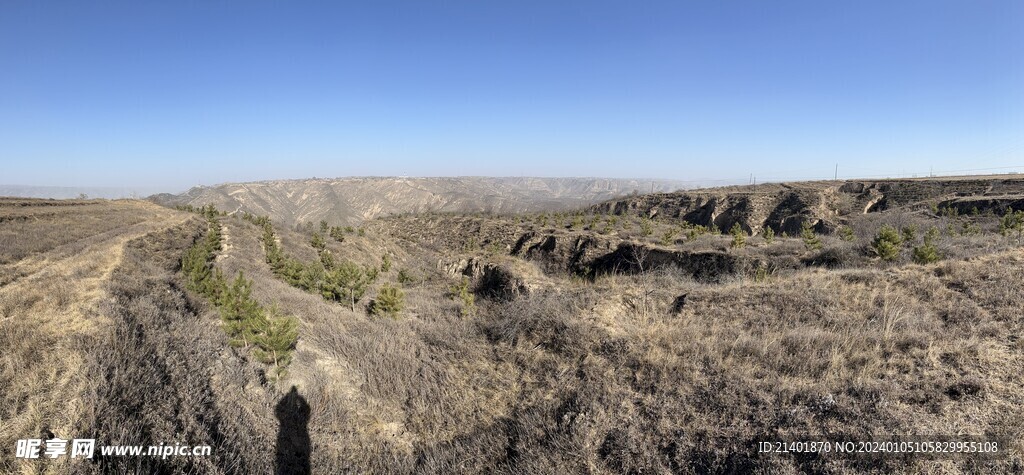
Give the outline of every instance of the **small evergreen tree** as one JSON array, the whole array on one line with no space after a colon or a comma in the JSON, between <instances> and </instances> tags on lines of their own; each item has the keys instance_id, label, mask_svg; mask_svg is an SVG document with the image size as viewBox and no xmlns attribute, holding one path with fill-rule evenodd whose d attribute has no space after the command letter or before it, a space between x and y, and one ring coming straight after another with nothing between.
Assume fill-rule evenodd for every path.
<instances>
[{"instance_id":1,"label":"small evergreen tree","mask_svg":"<svg viewBox=\"0 0 1024 475\"><path fill-rule=\"evenodd\" d=\"M814 230L809 221L804 221L801 232L801 236L807 250L812 251L822 249L822 244L820 238Z\"/></svg>"},{"instance_id":2,"label":"small evergreen tree","mask_svg":"<svg viewBox=\"0 0 1024 475\"><path fill-rule=\"evenodd\" d=\"M876 236L872 243L872 247L877 255L885 261L894 261L899 257L902 238L899 231L895 228L889 225L883 225Z\"/></svg>"},{"instance_id":3,"label":"small evergreen tree","mask_svg":"<svg viewBox=\"0 0 1024 475\"><path fill-rule=\"evenodd\" d=\"M1003 235L1008 237L1015 234L1019 245L1024 237L1024 211L1015 211L1011 208L1009 208L1002 218L1000 224L1000 230Z\"/></svg>"},{"instance_id":4,"label":"small evergreen tree","mask_svg":"<svg viewBox=\"0 0 1024 475\"><path fill-rule=\"evenodd\" d=\"M902 233L902 239L904 243L912 244L916 239L916 234L917 230L916 226L912 225L908 225L903 227L901 231Z\"/></svg>"},{"instance_id":5,"label":"small evergreen tree","mask_svg":"<svg viewBox=\"0 0 1024 475\"><path fill-rule=\"evenodd\" d=\"M675 241L676 233L677 235L678 230L674 228L670 228L663 233L661 237L660 243L664 246L668 246L672 245Z\"/></svg>"},{"instance_id":6,"label":"small evergreen tree","mask_svg":"<svg viewBox=\"0 0 1024 475\"><path fill-rule=\"evenodd\" d=\"M854 240L855 236L853 231L851 227L843 225L839 229L839 233L840 237L843 241L847 241L849 242Z\"/></svg>"},{"instance_id":7,"label":"small evergreen tree","mask_svg":"<svg viewBox=\"0 0 1024 475\"><path fill-rule=\"evenodd\" d=\"M575 215L572 220L570 224L570 228L574 230L582 229L583 225L583 217L580 215Z\"/></svg>"},{"instance_id":8,"label":"small evergreen tree","mask_svg":"<svg viewBox=\"0 0 1024 475\"><path fill-rule=\"evenodd\" d=\"M239 343L246 347L251 343L255 328L259 327L263 316L260 306L251 296L251 281L246 280L243 273L239 272L233 282L225 291L220 302L221 318L224 324L225 332L233 339L233 343Z\"/></svg>"},{"instance_id":9,"label":"small evergreen tree","mask_svg":"<svg viewBox=\"0 0 1024 475\"><path fill-rule=\"evenodd\" d=\"M389 272L390 269L392 264L389 255L385 253L382 257L382 263L380 268L381 272L385 273Z\"/></svg>"},{"instance_id":10,"label":"small evergreen tree","mask_svg":"<svg viewBox=\"0 0 1024 475\"><path fill-rule=\"evenodd\" d=\"M297 344L298 334L298 323L294 318L281 316L272 311L272 317L263 321L259 332L253 340L256 347L255 355L264 363L274 365L276 376L282 376L284 367L291 361L291 353Z\"/></svg>"},{"instance_id":11,"label":"small evergreen tree","mask_svg":"<svg viewBox=\"0 0 1024 475\"><path fill-rule=\"evenodd\" d=\"M653 232L653 224L651 219L646 217L642 217L640 221L640 226L642 235L646 237L646 236L650 236Z\"/></svg>"},{"instance_id":12,"label":"small evergreen tree","mask_svg":"<svg viewBox=\"0 0 1024 475\"><path fill-rule=\"evenodd\" d=\"M338 242L344 242L345 238L343 228L336 226L330 228L329 236L334 239Z\"/></svg>"},{"instance_id":13,"label":"small evergreen tree","mask_svg":"<svg viewBox=\"0 0 1024 475\"><path fill-rule=\"evenodd\" d=\"M770 227L766 226L763 231L762 236L766 244L771 244L775 238L775 234L774 230Z\"/></svg>"},{"instance_id":14,"label":"small evergreen tree","mask_svg":"<svg viewBox=\"0 0 1024 475\"><path fill-rule=\"evenodd\" d=\"M745 240L746 234L741 225L737 222L731 227L730 233L733 237L731 244L731 248L742 248L745 244Z\"/></svg>"},{"instance_id":15,"label":"small evergreen tree","mask_svg":"<svg viewBox=\"0 0 1024 475\"><path fill-rule=\"evenodd\" d=\"M325 271L331 271L334 267L336 262L334 258L332 253L328 250L323 250L319 255L321 264Z\"/></svg>"},{"instance_id":16,"label":"small evergreen tree","mask_svg":"<svg viewBox=\"0 0 1024 475\"><path fill-rule=\"evenodd\" d=\"M409 271L405 269L400 269L397 276L397 281L401 284L405 285L415 282L415 279Z\"/></svg>"},{"instance_id":17,"label":"small evergreen tree","mask_svg":"<svg viewBox=\"0 0 1024 475\"><path fill-rule=\"evenodd\" d=\"M320 233L314 233L311 238L311 246L319 252L321 252L326 248L326 243L323 237Z\"/></svg>"},{"instance_id":18,"label":"small evergreen tree","mask_svg":"<svg viewBox=\"0 0 1024 475\"><path fill-rule=\"evenodd\" d=\"M342 261L336 267L327 280L325 297L330 299L339 301L343 298L350 303L351 310L355 311L355 304L362 298L370 283L375 279L376 271L372 277L364 269L354 263L346 261Z\"/></svg>"},{"instance_id":19,"label":"small evergreen tree","mask_svg":"<svg viewBox=\"0 0 1024 475\"><path fill-rule=\"evenodd\" d=\"M403 309L404 301L404 293L398 288L388 284L384 284L379 291L370 308L370 313L374 315L386 315L394 318Z\"/></svg>"},{"instance_id":20,"label":"small evergreen tree","mask_svg":"<svg viewBox=\"0 0 1024 475\"><path fill-rule=\"evenodd\" d=\"M470 289L469 280L465 275L458 284L452 288L452 295L463 303L460 309L460 314L465 317L474 315L476 311L475 302L475 296Z\"/></svg>"},{"instance_id":21,"label":"small evergreen tree","mask_svg":"<svg viewBox=\"0 0 1024 475\"><path fill-rule=\"evenodd\" d=\"M937 227L932 227L925 234L922 245L914 247L912 251L912 257L915 262L921 264L927 264L934 263L942 258L934 242L939 236L939 231Z\"/></svg>"}]
</instances>

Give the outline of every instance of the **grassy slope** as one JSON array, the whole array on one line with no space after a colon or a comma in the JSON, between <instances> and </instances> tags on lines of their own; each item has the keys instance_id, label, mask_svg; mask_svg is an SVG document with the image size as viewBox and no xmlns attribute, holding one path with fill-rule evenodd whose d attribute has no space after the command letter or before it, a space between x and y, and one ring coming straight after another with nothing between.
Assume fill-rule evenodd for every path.
<instances>
[{"instance_id":1,"label":"grassy slope","mask_svg":"<svg viewBox=\"0 0 1024 475\"><path fill-rule=\"evenodd\" d=\"M608 276L592 282L552 274L560 290L530 294L509 302L482 302L478 316L465 318L445 295L452 281L430 266L439 259L462 255L487 256L486 252L459 249L455 224L436 226L438 240L432 244L420 221L408 221L418 237L394 240L382 231L405 223L392 224L334 246L336 254L369 263L387 247L399 256L394 268L408 267L433 279L406 289L409 307L398 320L375 319L294 289L273 277L262 261L255 228L243 221L227 225L235 239L232 251L222 262L226 269L242 269L255 280L255 293L303 320L299 351L284 385L297 384L313 405L314 466L327 471L596 471L601 473L778 470L839 471L865 469L852 461L755 457L748 452L758 439L783 435L847 435L859 439L891 434L1001 434L1020 439L1022 397L1019 298L1006 284L1024 278L1024 256L999 235L947 236L941 242L951 259L931 266L882 266L863 256L851 260L845 269L800 268L781 273L760 284L741 276L711 286L668 272L639 276ZM808 255L797 239L735 251L760 256L780 254ZM944 461L919 463L918 469L974 472L982 466ZM292 254L308 253L305 237L281 230ZM826 244L856 255L864 244L826 237ZM928 220L920 216L888 215L862 224L866 227L892 221ZM686 294L686 304L678 315L667 311L676 297ZM1010 472L1022 462L1018 458L986 468ZM704 237L706 247L727 246L727 238ZM902 464L894 458L880 468L897 470ZM471 225L463 236L482 235Z\"/></svg>"},{"instance_id":2,"label":"grassy slope","mask_svg":"<svg viewBox=\"0 0 1024 475\"><path fill-rule=\"evenodd\" d=\"M374 318L291 287L273 276L265 263L255 226L236 218L224 218L225 244L216 264L229 276L244 270L261 304L276 304L302 321L299 345L287 377L275 384L260 381L260 365L248 362L247 352L229 349L214 314L182 292L175 273L176 258L202 226L185 214L125 201L126 226L102 227L106 220L40 219L35 232L51 235L57 228L71 233L4 265L0 293L3 388L3 441L32 436L48 429L64 437L91 430L119 442L158 443L185 433L191 443L212 442L218 456L202 461L147 462L146 471L253 472L273 466L274 402L294 384L311 406L312 464L315 472L659 473L902 470L897 459L870 466L847 460L755 456L750 447L761 438L788 435L846 434L860 439L885 434L998 434L1022 439L1022 301L1010 283L1024 279L1024 254L1008 240L992 233L992 221L979 218L983 234L944 236L940 244L949 259L933 265L881 265L864 255L864 244L882 222L949 225L923 213L872 215L855 224L856 242L825 237L825 246L843 251L838 270L803 266L800 259L811 256L796 237L767 246L755 238L735 254L797 263L760 283L740 274L706 285L667 269L642 275L609 275L589 281L558 272L538 275L540 264L505 254L530 224L513 218L392 219L372 224L365 236L347 235L344 243L328 242L335 256L375 265L386 251L395 263L376 285L396 282L398 269L408 269L421 281L404 287L407 307L397 319ZM498 262L546 285L508 301L479 299L475 316L463 317L448 295L454 280L437 265L468 257ZM728 237L710 236L665 244L658 238L672 224L655 222L650 237L639 232L639 222L622 220L603 238L642 241L650 246L698 251L728 248ZM989 466L960 461L916 462L909 471L1011 473L1022 468L1021 454ZM308 261L315 257L306 235L278 228L286 252ZM114 461L78 467L83 472L127 469ZM552 231L561 236L595 234L583 228ZM677 313L670 310L683 294L685 302Z\"/></svg>"},{"instance_id":3,"label":"grassy slope","mask_svg":"<svg viewBox=\"0 0 1024 475\"><path fill-rule=\"evenodd\" d=\"M89 409L81 395L89 383L83 371L88 356L80 343L97 337L110 328L111 320L101 309L106 293L103 287L113 270L120 265L126 243L143 235L185 222L190 216L144 202L54 202L26 200L0 201L0 218L0 234L3 252L0 262L0 362L0 387L4 388L0 402L0 446L13 448L17 439L53 433L61 437L74 436L74 426ZM5 456L0 463L0 471L14 470L13 460Z\"/></svg>"}]
</instances>

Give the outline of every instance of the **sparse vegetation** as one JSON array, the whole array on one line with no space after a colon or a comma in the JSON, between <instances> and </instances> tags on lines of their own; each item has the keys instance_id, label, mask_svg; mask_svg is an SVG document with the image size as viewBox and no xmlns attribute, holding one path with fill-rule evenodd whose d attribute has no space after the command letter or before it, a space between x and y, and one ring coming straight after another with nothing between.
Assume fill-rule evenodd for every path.
<instances>
[{"instance_id":1,"label":"sparse vegetation","mask_svg":"<svg viewBox=\"0 0 1024 475\"><path fill-rule=\"evenodd\" d=\"M646 217L642 217L639 224L640 225L641 233L644 237L649 236L653 233L653 224L651 219Z\"/></svg>"},{"instance_id":2,"label":"sparse vegetation","mask_svg":"<svg viewBox=\"0 0 1024 475\"><path fill-rule=\"evenodd\" d=\"M251 214L200 211L201 217L138 204L149 214L121 234L106 235L109 225L73 226L0 218L0 233L29 222L37 229L68 228L78 236L0 267L0 363L1 443L38 434L96 434L107 443L158 443L179 437L216 447L212 458L105 459L83 464L82 473L262 473L273 467L281 392L293 384L308 404L313 473L978 473L1013 473L1022 461L1018 451L1000 460L903 458L852 459L758 454L754 448L766 435L829 434L856 440L947 431L1017 437L1021 423L1015 411L1022 376L1020 300L1012 283L1024 280L1024 259L1015 243L1014 218L987 212L939 215L918 204L862 213L858 203L851 213L808 229L821 248L810 253L807 236L779 240L766 229L793 229L804 210L788 210L775 222L743 216L740 230L766 230L740 251L726 251L737 233L712 233L709 216L662 208L646 240L641 236L643 215L614 216L563 212L550 219L561 225L539 229L537 215L407 215L366 221L362 238L315 221L296 232ZM62 472L63 466L1 459L0 472ZM881 235L898 253L893 262L870 258ZM590 225L568 230L577 215ZM912 259L923 266L895 267ZM324 245L310 246L314 232ZM11 246L35 246L23 239ZM963 233L966 222L978 233Z\"/></svg>"},{"instance_id":3,"label":"sparse vegetation","mask_svg":"<svg viewBox=\"0 0 1024 475\"><path fill-rule=\"evenodd\" d=\"M470 284L468 278L464 277L450 291L454 298L458 300L461 304L459 309L460 313L463 317L468 317L476 314L475 296L470 289Z\"/></svg>"},{"instance_id":4,"label":"sparse vegetation","mask_svg":"<svg viewBox=\"0 0 1024 475\"><path fill-rule=\"evenodd\" d=\"M218 308L225 332L230 338L231 345L247 348L257 342L257 357L274 365L277 375L281 374L290 357L290 351L294 346L298 337L294 322L287 318L278 316L268 319L262 306L252 297L251 284L240 271L229 286L220 270L214 267L212 262L217 251L221 249L221 226L219 222L219 213L210 205L198 211L207 219L207 230L204 238L185 251L181 261L181 268L189 289L205 297ZM268 354L272 356L272 361L265 358Z\"/></svg>"},{"instance_id":5,"label":"sparse vegetation","mask_svg":"<svg viewBox=\"0 0 1024 475\"><path fill-rule=\"evenodd\" d=\"M416 282L416 278L412 274L411 272L404 268L398 270L397 280L400 284L405 285L411 284Z\"/></svg>"}]
</instances>

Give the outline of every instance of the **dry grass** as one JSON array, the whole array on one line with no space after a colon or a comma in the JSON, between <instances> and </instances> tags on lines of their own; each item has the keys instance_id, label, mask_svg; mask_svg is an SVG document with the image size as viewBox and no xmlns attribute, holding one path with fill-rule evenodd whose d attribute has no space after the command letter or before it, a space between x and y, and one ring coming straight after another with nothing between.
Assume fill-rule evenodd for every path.
<instances>
[{"instance_id":1,"label":"dry grass","mask_svg":"<svg viewBox=\"0 0 1024 475\"><path fill-rule=\"evenodd\" d=\"M741 274L702 284L668 267L638 275L611 274L591 282L555 272L542 277L555 283L509 301L480 301L477 317L460 318L457 304L448 300L446 276L422 267L432 259L448 262L460 255L500 262L517 259L488 252L490 242L515 244L514 217L489 227L478 218L456 217L454 223L435 217L418 219L389 246L399 257L396 268L414 261L432 278L408 289L409 309L398 320L375 319L294 289L275 279L263 263L254 231L237 224L234 252L221 261L227 271L246 270L259 297L279 304L304 322L298 352L284 385L297 384L312 406L313 468L324 472L653 473L797 471L828 474L869 470L950 473L1011 472L1021 465L1020 453L1003 462L899 460L870 461L762 456L751 453L756 441L786 436L827 435L866 439L898 434L996 434L1019 439L1021 388L1021 321L1009 309L1022 303L1004 285L1020 278L1022 255L1000 243L966 261L957 256L933 266L885 266L858 251L863 244L826 236L825 245L855 256L828 268L806 267L799 257L812 256L796 238L743 249L749 257L791 261L761 283ZM378 253L397 218L368 234L366 243L341 243L370 256ZM990 234L951 238L948 245L959 246L971 239L1001 239ZM477 236L473 248L458 244L458 237ZM685 295L678 313L670 310Z\"/></svg>"},{"instance_id":2,"label":"dry grass","mask_svg":"<svg viewBox=\"0 0 1024 475\"><path fill-rule=\"evenodd\" d=\"M394 263L375 285L397 284L397 269L408 269L421 278L405 287L406 306L397 319L375 318L292 287L274 276L265 261L257 227L240 219L223 219L227 243L215 263L227 276L242 271L253 283L253 296L265 306L275 305L301 322L298 349L284 379L268 382L242 352L231 350L206 305L181 291L175 261L201 228L197 221L155 233L168 225L124 233L104 247L90 243L91 257L56 265L60 247L13 263L21 273L0 289L0 345L10 345L0 359L0 383L17 389L4 393L4 442L41 430L89 432L110 443L157 443L176 438L214 445L214 457L201 460L111 460L71 467L82 472L264 473L274 467L275 404L293 384L309 405L313 473L967 473L1019 473L1024 465L1020 451L1001 461L768 456L755 454L755 442L783 437L830 436L862 440L898 434L1002 436L1018 441L1024 438L1024 340L1023 300L1011 283L1024 281L1024 252L992 233L986 217L977 218L982 235L943 235L947 259L929 266L878 262L864 248L882 224L938 223L926 213L883 214L856 222L854 242L826 235L822 252L808 252L797 237L766 244L757 236L744 249L727 249L728 238L713 235L667 245L636 234L636 222L620 236L573 228L551 231L561 247L549 253L508 255L525 234L547 232L517 217L412 216L371 222L365 236L348 234L344 243L327 241L332 254L366 265L378 265L386 252ZM681 266L628 266L582 279L566 268L612 253L626 240L663 257L713 252L768 266L762 275L750 274L751 266L703 280ZM464 316L451 296L451 262L493 262L526 285L527 292L494 296L479 282L476 315ZM286 252L307 260L316 259L306 233L277 229ZM60 320L71 332L36 324L44 313L60 311L81 316ZM63 420L54 407L67 397L80 406ZM58 276L74 276L83 287L53 285ZM8 465L1 469L64 469L59 467ZM116 260L98 258L123 249ZM587 236L598 243L583 250Z\"/></svg>"},{"instance_id":3,"label":"dry grass","mask_svg":"<svg viewBox=\"0 0 1024 475\"><path fill-rule=\"evenodd\" d=\"M98 338L82 344L88 359L84 369L89 382L83 401L87 411L76 430L97 437L97 444L146 445L178 443L215 446L211 457L134 458L128 457L101 459L74 467L76 473L255 473L272 464L276 426L273 418L274 400L272 394L251 384L261 378L256 365L249 365L239 356L223 356L228 339L213 322L217 317L204 313L202 304L191 300L179 286L176 274L180 257L204 226L196 220L189 223L133 240L126 246L124 262L115 270L105 288L111 297L103 307L112 322Z\"/></svg>"},{"instance_id":4,"label":"dry grass","mask_svg":"<svg viewBox=\"0 0 1024 475\"><path fill-rule=\"evenodd\" d=\"M0 203L0 215L21 217L0 221L0 236L17 236L3 245L5 263L0 269L0 366L0 387L5 388L0 397L0 445L13 448L15 440L53 433L61 437L74 436L74 428L86 410L81 396L88 382L83 372L85 355L78 341L96 337L111 320L99 310L103 294L102 286L112 270L119 265L123 246L130 239L186 217L150 204L134 202L52 202L32 200L5 200ZM44 462L34 468L28 464L17 465L12 458L4 457L0 462L0 471L29 471L46 467Z\"/></svg>"}]
</instances>

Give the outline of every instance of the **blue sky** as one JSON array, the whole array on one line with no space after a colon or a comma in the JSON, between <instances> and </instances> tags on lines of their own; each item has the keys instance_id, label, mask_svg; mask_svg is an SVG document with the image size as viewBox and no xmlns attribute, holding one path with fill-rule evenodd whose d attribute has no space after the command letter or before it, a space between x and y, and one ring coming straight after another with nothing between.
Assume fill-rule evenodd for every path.
<instances>
[{"instance_id":1,"label":"blue sky","mask_svg":"<svg viewBox=\"0 0 1024 475\"><path fill-rule=\"evenodd\" d=\"M138 186L178 191L198 183L355 175L485 175L647 177L703 181L742 180L754 173L760 181L828 177L838 162L840 176L874 176L1024 166L1024 1L673 1L669 2L539 1L280 2L175 1L88 2L0 1L0 183L69 186Z\"/></svg>"}]
</instances>

